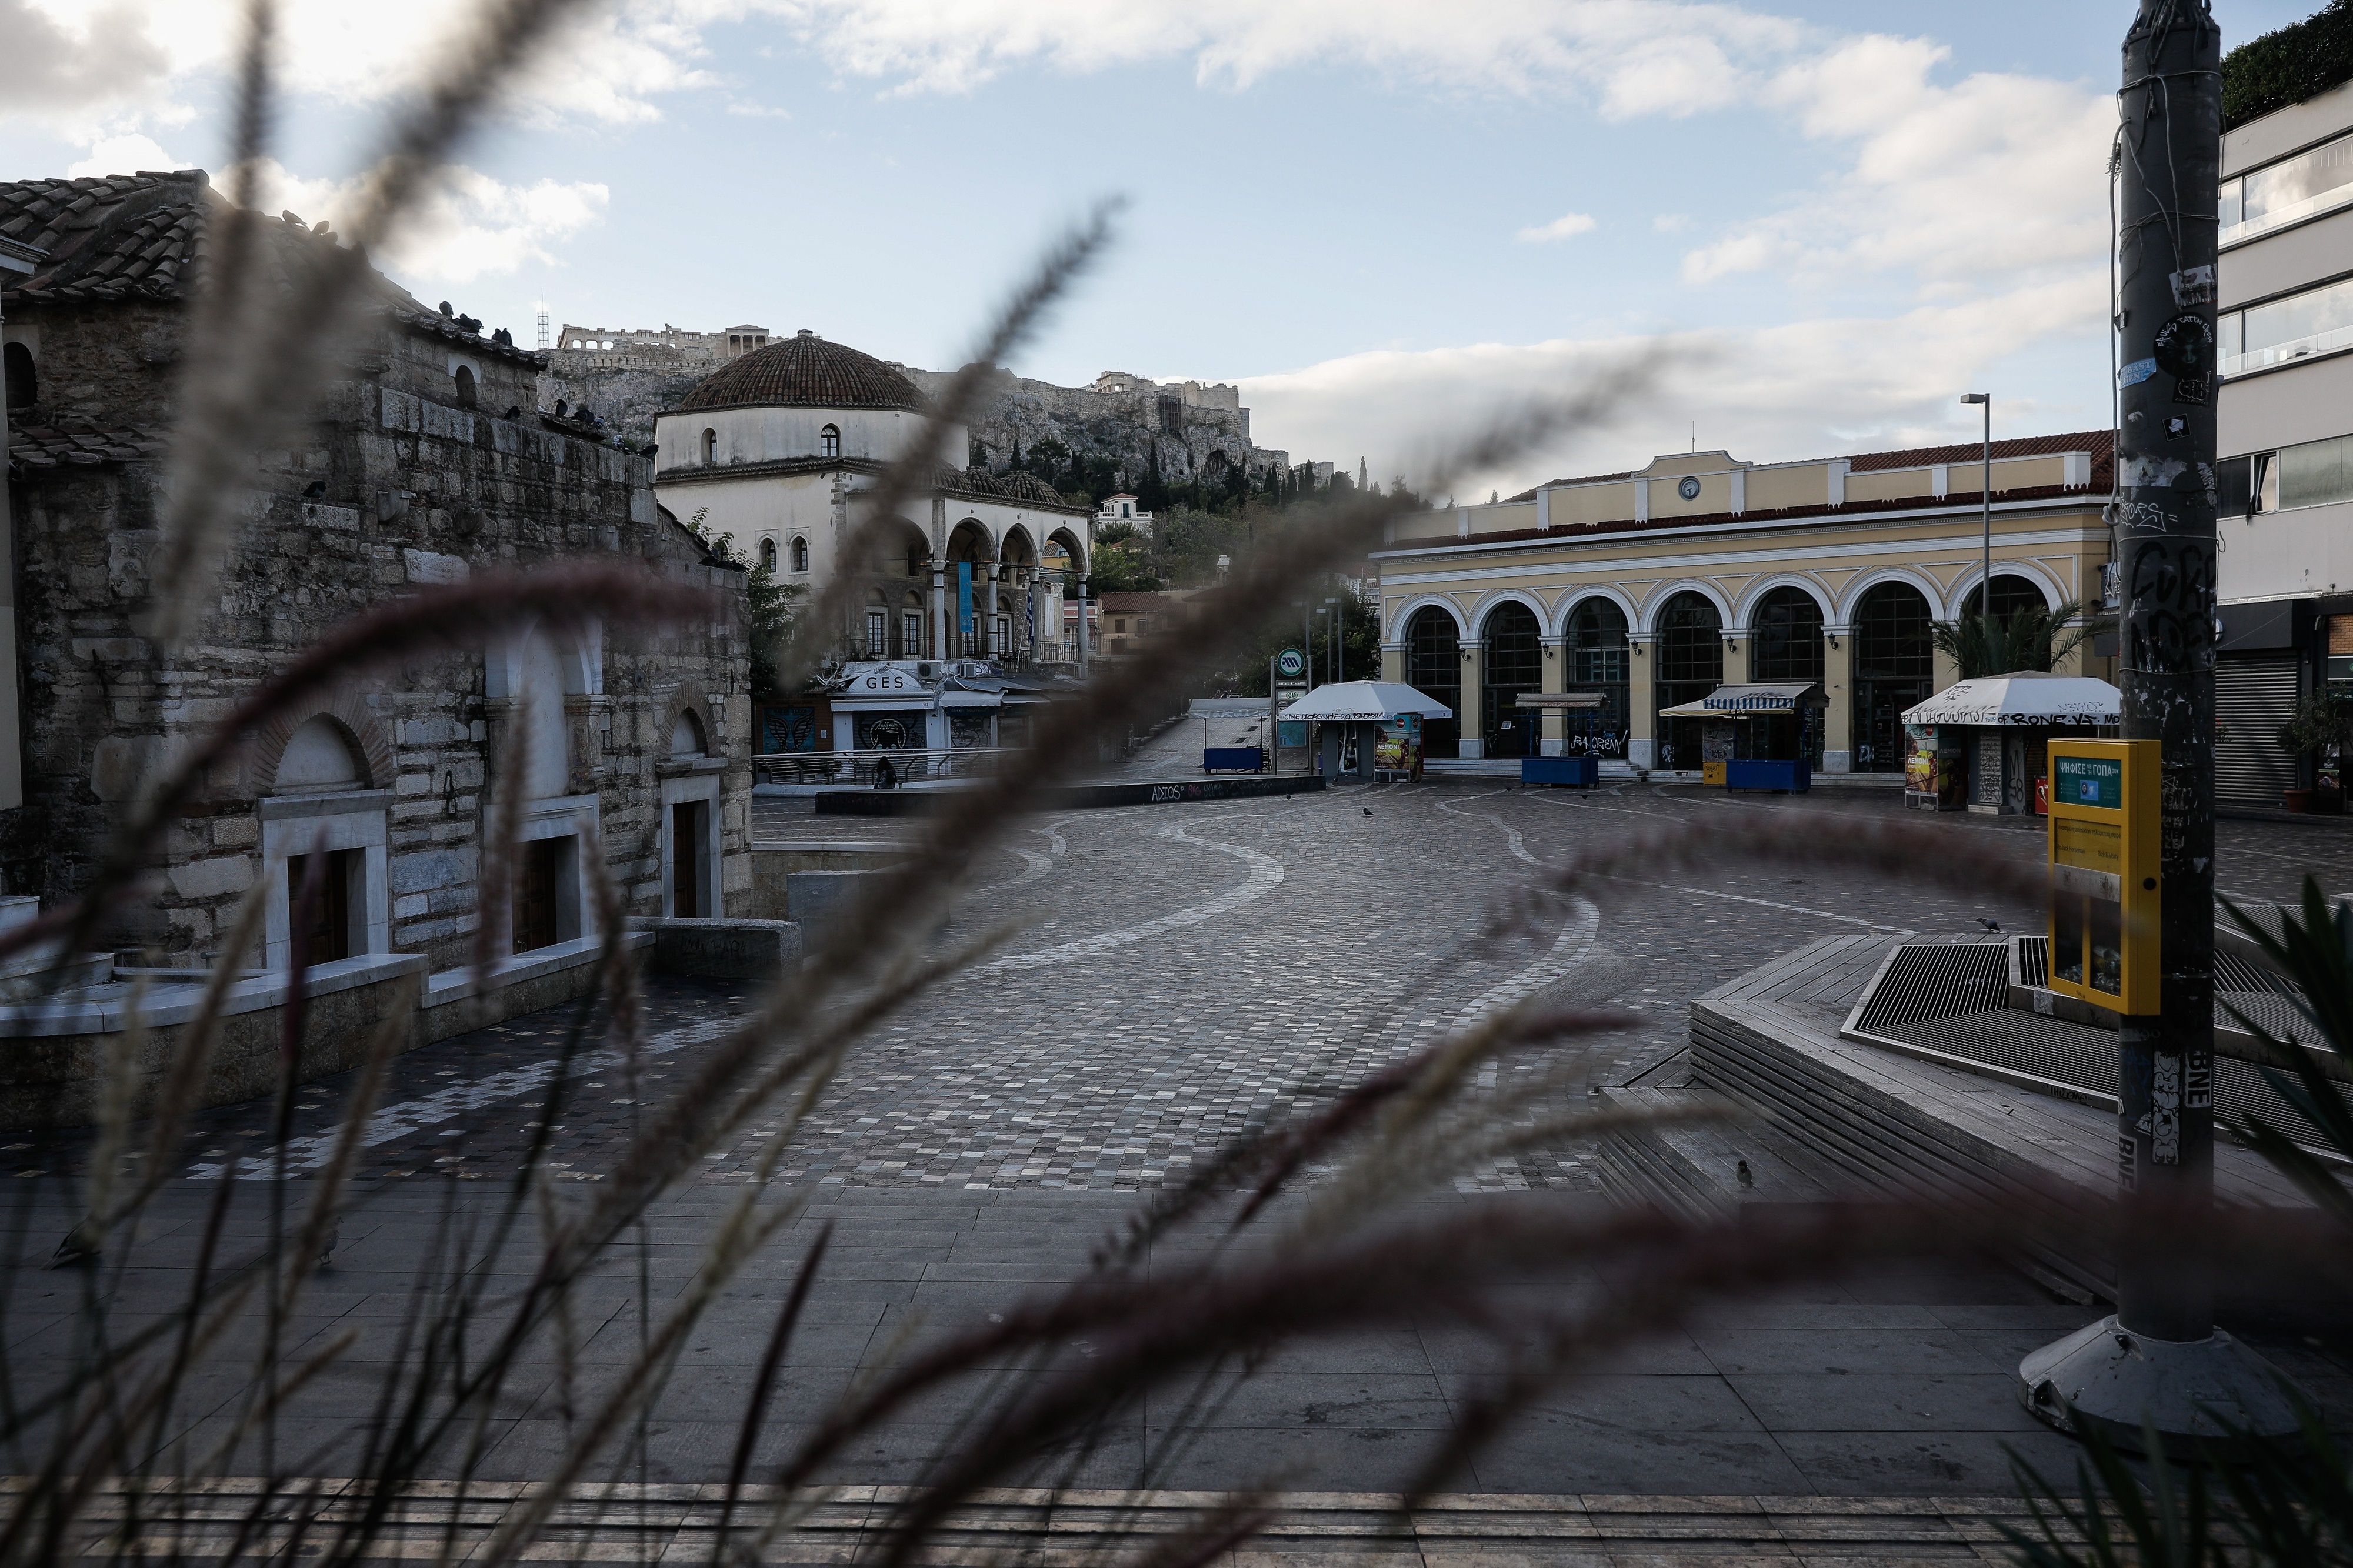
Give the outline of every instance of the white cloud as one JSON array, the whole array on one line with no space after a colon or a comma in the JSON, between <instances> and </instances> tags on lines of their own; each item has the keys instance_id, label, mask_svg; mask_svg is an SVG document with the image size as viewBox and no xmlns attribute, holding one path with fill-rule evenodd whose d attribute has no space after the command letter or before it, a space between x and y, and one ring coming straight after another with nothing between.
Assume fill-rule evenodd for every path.
<instances>
[{"instance_id":1,"label":"white cloud","mask_svg":"<svg viewBox=\"0 0 2353 1568\"><path fill-rule=\"evenodd\" d=\"M406 284L439 288L470 283L484 277L512 275L529 264L553 262L550 247L601 221L610 195L603 184L542 181L531 185L510 185L466 166L448 170L408 222L374 259ZM271 160L258 172L256 205L265 211L293 210L310 223L326 219L343 229L362 183L301 178Z\"/></svg>"},{"instance_id":2,"label":"white cloud","mask_svg":"<svg viewBox=\"0 0 2353 1568\"><path fill-rule=\"evenodd\" d=\"M192 166L173 157L147 135L133 133L101 138L93 144L90 157L68 166L66 177L76 178L129 173L142 169L158 171Z\"/></svg>"},{"instance_id":3,"label":"white cloud","mask_svg":"<svg viewBox=\"0 0 2353 1568\"><path fill-rule=\"evenodd\" d=\"M1700 442L1752 460L1779 460L1967 438L1953 397L2001 355L2022 343L2078 333L2095 342L2105 289L2105 270L2085 270L1996 298L1919 307L1893 318L1834 317L1738 332L1689 332L1651 339L1558 340L1529 344L1482 343L1424 352L1383 351L1344 357L1287 374L1242 380L1255 430L1297 453L1369 461L1376 475L1417 471L1436 451L1512 404L1558 396L1626 364L1653 363L1657 380L1647 395L1628 400L1606 424L1573 433L1507 468L1457 477L1456 493L1512 492L1549 478L1641 466L1654 455L1684 448L1696 421ZM2001 411L2011 428L2052 429L2105 426L2107 407L2046 407L2014 398ZM1431 410L1456 411L1434 422Z\"/></svg>"},{"instance_id":4,"label":"white cloud","mask_svg":"<svg viewBox=\"0 0 2353 1568\"><path fill-rule=\"evenodd\" d=\"M90 141L94 128L116 113L148 98L174 68L168 51L153 34L149 24L157 7L152 0L118 0L99 4L71 4L65 0L0 0L0 116L34 121L73 141Z\"/></svg>"},{"instance_id":5,"label":"white cloud","mask_svg":"<svg viewBox=\"0 0 2353 1568\"><path fill-rule=\"evenodd\" d=\"M1524 243L1545 243L1561 240L1592 231L1597 226L1596 220L1588 214L1569 213L1547 224L1523 228L1517 231L1515 238Z\"/></svg>"},{"instance_id":6,"label":"white cloud","mask_svg":"<svg viewBox=\"0 0 2353 1568\"><path fill-rule=\"evenodd\" d=\"M1677 233L1688 229L1692 221L1686 214L1660 214L1652 219L1651 227L1658 233Z\"/></svg>"},{"instance_id":7,"label":"white cloud","mask_svg":"<svg viewBox=\"0 0 2353 1568\"><path fill-rule=\"evenodd\" d=\"M1833 279L1860 273L1912 277L1928 295L1948 297L2018 285L2073 269L2105 250L2105 170L2116 114L2109 96L2083 86L2010 74L1984 73L1946 88L1931 79L1947 51L1925 41L1872 36L1854 38L1780 71L1765 95L1814 140L1845 144L1852 161L1835 179L1762 219L1735 228L1685 256L1683 278L1699 284L1743 272L1778 268L1802 279Z\"/></svg>"}]
</instances>

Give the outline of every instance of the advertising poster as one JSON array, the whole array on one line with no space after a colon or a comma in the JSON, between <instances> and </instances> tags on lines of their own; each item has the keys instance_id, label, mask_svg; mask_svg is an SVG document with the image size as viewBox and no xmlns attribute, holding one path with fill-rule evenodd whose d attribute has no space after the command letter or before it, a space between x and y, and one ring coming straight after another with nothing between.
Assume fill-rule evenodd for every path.
<instances>
[{"instance_id":1,"label":"advertising poster","mask_svg":"<svg viewBox=\"0 0 2353 1568\"><path fill-rule=\"evenodd\" d=\"M1381 771L1419 774L1421 767L1421 716L1410 713L1391 716L1381 721L1375 753L1375 767Z\"/></svg>"}]
</instances>

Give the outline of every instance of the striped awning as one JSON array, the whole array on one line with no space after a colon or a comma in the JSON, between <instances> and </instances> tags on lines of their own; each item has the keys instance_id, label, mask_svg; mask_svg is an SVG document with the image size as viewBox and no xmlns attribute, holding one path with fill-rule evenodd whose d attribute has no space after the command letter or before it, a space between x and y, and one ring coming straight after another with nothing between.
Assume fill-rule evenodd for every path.
<instances>
[{"instance_id":1,"label":"striped awning","mask_svg":"<svg viewBox=\"0 0 2353 1568\"><path fill-rule=\"evenodd\" d=\"M1811 682L1723 685L1702 700L1659 710L1662 717L1709 718L1788 715L1806 709L1823 709L1828 703L1822 686Z\"/></svg>"}]
</instances>

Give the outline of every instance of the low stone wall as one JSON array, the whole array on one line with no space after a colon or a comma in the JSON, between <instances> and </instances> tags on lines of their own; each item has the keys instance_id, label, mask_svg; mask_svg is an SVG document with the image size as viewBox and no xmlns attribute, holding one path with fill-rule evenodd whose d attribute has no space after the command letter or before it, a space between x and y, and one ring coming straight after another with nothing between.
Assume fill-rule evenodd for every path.
<instances>
[{"instance_id":1,"label":"low stone wall","mask_svg":"<svg viewBox=\"0 0 2353 1568\"><path fill-rule=\"evenodd\" d=\"M383 955L318 967L305 989L302 1044L294 1076L303 1083L359 1067L383 1019L401 1018L399 1053L533 1011L578 1000L596 982L600 952L591 941L516 956L501 965L486 994L476 999L467 971L427 974L421 954ZM0 1131L47 1130L90 1125L100 1117L111 1064L136 1005L147 1026L133 1068L132 1116L147 1116L201 1006L202 984L173 984L139 994L119 981L44 1003L0 1006ZM258 1099L275 1091L289 989L282 974L242 979L230 986L196 1107L203 1108ZM632 949L653 945L651 932L629 932L622 940Z\"/></svg>"},{"instance_id":2,"label":"low stone wall","mask_svg":"<svg viewBox=\"0 0 2353 1568\"><path fill-rule=\"evenodd\" d=\"M872 870L886 868L908 858L907 847L889 840L826 840L795 841L754 841L752 849L753 879L751 917L764 921L797 921L804 917L791 906L788 880L795 873Z\"/></svg>"},{"instance_id":3,"label":"low stone wall","mask_svg":"<svg viewBox=\"0 0 2353 1568\"><path fill-rule=\"evenodd\" d=\"M653 967L661 973L715 978L772 980L800 963L802 952L800 927L789 921L667 918L650 922L654 937Z\"/></svg>"}]
</instances>

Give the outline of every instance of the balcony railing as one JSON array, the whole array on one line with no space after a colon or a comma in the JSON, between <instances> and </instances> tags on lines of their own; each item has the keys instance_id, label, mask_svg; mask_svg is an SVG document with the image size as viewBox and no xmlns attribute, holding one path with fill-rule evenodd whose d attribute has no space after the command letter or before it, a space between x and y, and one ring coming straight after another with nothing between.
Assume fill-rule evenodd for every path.
<instances>
[{"instance_id":1,"label":"balcony railing","mask_svg":"<svg viewBox=\"0 0 2353 1568\"><path fill-rule=\"evenodd\" d=\"M871 750L764 753L753 757L755 783L874 786L883 761L888 759L901 784L948 778L977 776L995 772L1021 749L1017 747L990 746L930 750Z\"/></svg>"}]
</instances>

